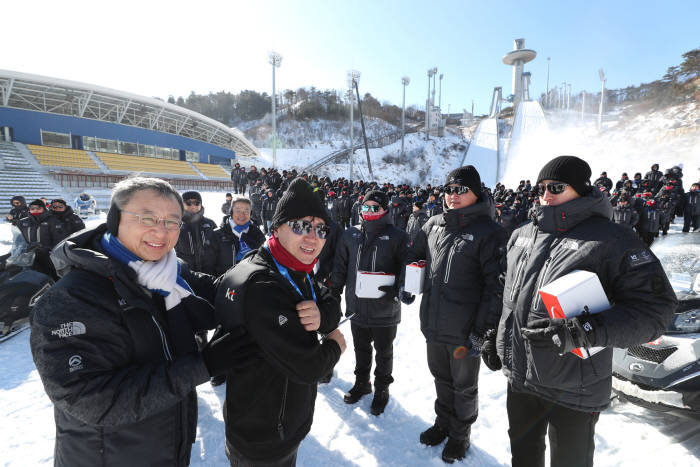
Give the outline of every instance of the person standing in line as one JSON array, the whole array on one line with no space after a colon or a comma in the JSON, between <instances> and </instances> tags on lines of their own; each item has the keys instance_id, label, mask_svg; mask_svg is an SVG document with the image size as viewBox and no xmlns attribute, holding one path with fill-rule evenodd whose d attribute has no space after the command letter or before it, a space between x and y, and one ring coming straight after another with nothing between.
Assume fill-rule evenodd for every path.
<instances>
[{"instance_id":1,"label":"person standing in line","mask_svg":"<svg viewBox=\"0 0 700 467\"><path fill-rule=\"evenodd\" d=\"M610 405L612 374L612 347L625 348L655 339L663 333L676 308L676 297L658 260L629 228L611 221L611 204L590 183L591 169L585 161L573 156L558 156L544 165L537 178L539 201L533 221L518 228L509 239L502 312L497 334L484 347L484 360L493 371L501 366L508 380L507 405L512 462L513 467L543 467L545 463L545 435L549 433L551 467L593 466L595 428L600 412ZM579 316L566 319L551 318L538 293L541 287L576 270L590 271L596 274L611 305L610 309L594 314L583 313ZM570 352L573 348L606 347L583 360Z\"/></svg>"},{"instance_id":2,"label":"person standing in line","mask_svg":"<svg viewBox=\"0 0 700 467\"><path fill-rule=\"evenodd\" d=\"M336 250L330 282L335 295L339 297L345 287L346 316L350 316L356 362L355 369L355 385L343 396L346 403L353 404L366 394L371 393L370 373L372 365L372 343L376 352L376 365L374 375L374 395L370 411L374 416L383 413L389 399L389 386L393 381L393 343L401 317L401 300L410 305L416 297L402 291L404 263L409 245L408 234L393 225L388 209L388 200L386 194L380 191L370 191L363 199L361 225L350 228L343 233ZM361 298L356 295L357 277L360 271L380 272L395 275L394 285L379 287L386 294L379 298Z\"/></svg>"},{"instance_id":3,"label":"person standing in line","mask_svg":"<svg viewBox=\"0 0 700 467\"><path fill-rule=\"evenodd\" d=\"M261 247L265 241L265 235L251 222L251 200L240 195L232 200L231 213L227 220L216 232L218 237L219 249L215 270L217 275L221 275L241 261L246 254Z\"/></svg>"},{"instance_id":4,"label":"person standing in line","mask_svg":"<svg viewBox=\"0 0 700 467\"><path fill-rule=\"evenodd\" d=\"M491 218L494 203L481 189L480 175L475 167L469 165L453 170L447 177L444 188L445 213L430 218L417 235L409 256L409 261L426 260L424 285L420 310L421 330L426 338L428 366L434 378L436 393L435 409L436 417L434 425L420 434L420 443L435 447L448 438L442 453L442 459L448 463L463 459L470 444L471 425L476 421L478 414L478 379L480 364L479 356L486 337L495 330L501 310L503 286L499 279L503 269L503 259L507 238L505 230Z\"/></svg>"},{"instance_id":5,"label":"person standing in line","mask_svg":"<svg viewBox=\"0 0 700 467\"><path fill-rule=\"evenodd\" d=\"M52 199L51 206L51 214L57 221L54 226L56 240L59 241L85 228L85 225L83 221L62 198Z\"/></svg>"},{"instance_id":6,"label":"person standing in line","mask_svg":"<svg viewBox=\"0 0 700 467\"><path fill-rule=\"evenodd\" d=\"M686 193L683 200L683 211L684 223L682 231L685 232L689 232L692 225L693 232L700 230L700 183L693 183L690 188L689 192Z\"/></svg>"}]
</instances>

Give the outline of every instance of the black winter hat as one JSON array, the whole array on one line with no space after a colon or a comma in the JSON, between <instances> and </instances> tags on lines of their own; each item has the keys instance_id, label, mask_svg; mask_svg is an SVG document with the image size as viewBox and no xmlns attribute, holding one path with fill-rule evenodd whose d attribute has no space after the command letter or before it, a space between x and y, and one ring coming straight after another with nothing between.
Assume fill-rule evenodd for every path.
<instances>
[{"instance_id":1,"label":"black winter hat","mask_svg":"<svg viewBox=\"0 0 700 467\"><path fill-rule=\"evenodd\" d=\"M555 158L548 162L541 170L537 179L537 184L544 180L552 180L566 183L570 185L579 195L584 196L591 192L590 178L592 173L589 164L585 161L577 157L568 155L563 155Z\"/></svg>"},{"instance_id":2,"label":"black winter hat","mask_svg":"<svg viewBox=\"0 0 700 467\"><path fill-rule=\"evenodd\" d=\"M326 224L330 224L330 218L327 211L318 195L314 193L308 182L302 178L296 178L291 183L278 202L272 221L271 229L275 229L285 222L290 220L299 219L307 216L311 216L323 219Z\"/></svg>"},{"instance_id":3,"label":"black winter hat","mask_svg":"<svg viewBox=\"0 0 700 467\"><path fill-rule=\"evenodd\" d=\"M187 200L194 199L200 202L201 204L202 200L200 193L196 191L188 191L184 193L183 192L182 197L183 201Z\"/></svg>"},{"instance_id":4,"label":"black winter hat","mask_svg":"<svg viewBox=\"0 0 700 467\"><path fill-rule=\"evenodd\" d=\"M372 190L365 194L363 201L363 203L369 201L376 201L385 211L388 207L389 200L386 193L382 191L378 190Z\"/></svg>"},{"instance_id":5,"label":"black winter hat","mask_svg":"<svg viewBox=\"0 0 700 467\"><path fill-rule=\"evenodd\" d=\"M40 199L36 199L32 201L28 206L41 206L42 208L46 208L46 204Z\"/></svg>"},{"instance_id":6,"label":"black winter hat","mask_svg":"<svg viewBox=\"0 0 700 467\"><path fill-rule=\"evenodd\" d=\"M423 208L424 204L424 202L419 200L413 203L413 205L417 207L419 210Z\"/></svg>"},{"instance_id":7,"label":"black winter hat","mask_svg":"<svg viewBox=\"0 0 700 467\"><path fill-rule=\"evenodd\" d=\"M482 186L480 176L476 168L470 164L453 170L448 174L445 185L456 184L468 187L476 194L480 193Z\"/></svg>"}]
</instances>

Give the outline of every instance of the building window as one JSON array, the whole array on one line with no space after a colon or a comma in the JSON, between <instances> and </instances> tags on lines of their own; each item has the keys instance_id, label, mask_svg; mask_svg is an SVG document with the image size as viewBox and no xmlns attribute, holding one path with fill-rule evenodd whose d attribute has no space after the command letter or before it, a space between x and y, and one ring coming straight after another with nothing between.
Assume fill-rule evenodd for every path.
<instances>
[{"instance_id":1,"label":"building window","mask_svg":"<svg viewBox=\"0 0 700 467\"><path fill-rule=\"evenodd\" d=\"M70 134L52 132L43 130L41 130L41 137L42 145L47 146L59 147L66 148L71 148L71 138Z\"/></svg>"},{"instance_id":2,"label":"building window","mask_svg":"<svg viewBox=\"0 0 700 467\"><path fill-rule=\"evenodd\" d=\"M193 162L197 163L200 161L199 157L199 153L191 151L185 151L185 156L187 161L189 162Z\"/></svg>"}]
</instances>

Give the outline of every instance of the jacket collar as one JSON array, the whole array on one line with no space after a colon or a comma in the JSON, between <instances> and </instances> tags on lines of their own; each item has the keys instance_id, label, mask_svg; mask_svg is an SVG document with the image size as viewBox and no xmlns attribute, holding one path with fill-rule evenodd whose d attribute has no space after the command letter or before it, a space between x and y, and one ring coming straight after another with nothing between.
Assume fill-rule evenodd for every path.
<instances>
[{"instance_id":1,"label":"jacket collar","mask_svg":"<svg viewBox=\"0 0 700 467\"><path fill-rule=\"evenodd\" d=\"M482 217L483 216L490 217L493 209L493 203L489 197L480 194L479 198L475 204L459 209L448 209L442 214L444 223L448 230L459 229L474 221L478 217Z\"/></svg>"},{"instance_id":2,"label":"jacket collar","mask_svg":"<svg viewBox=\"0 0 700 467\"><path fill-rule=\"evenodd\" d=\"M612 215L612 207L609 201L598 190L593 190L590 194L575 199L557 206L536 206L534 222L537 226L539 230L550 233L561 232L567 232L588 218L596 216L611 219Z\"/></svg>"}]
</instances>

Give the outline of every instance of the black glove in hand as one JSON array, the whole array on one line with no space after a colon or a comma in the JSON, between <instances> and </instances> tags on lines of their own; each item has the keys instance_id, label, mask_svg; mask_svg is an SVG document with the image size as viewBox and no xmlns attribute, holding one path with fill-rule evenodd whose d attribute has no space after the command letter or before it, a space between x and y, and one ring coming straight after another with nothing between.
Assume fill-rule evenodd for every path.
<instances>
[{"instance_id":1,"label":"black glove in hand","mask_svg":"<svg viewBox=\"0 0 700 467\"><path fill-rule=\"evenodd\" d=\"M497 353L496 344L496 337L497 333L495 329L491 329L485 333L485 340L482 349L482 359L488 368L493 371L499 371L502 367L502 363Z\"/></svg>"},{"instance_id":2,"label":"black glove in hand","mask_svg":"<svg viewBox=\"0 0 700 467\"><path fill-rule=\"evenodd\" d=\"M570 319L554 319L548 318L535 320L529 323L527 328L522 328L521 331L524 338L534 342L540 341L548 343L554 346L558 353L562 355L576 348L583 347L588 348L593 346L594 338L594 327L590 318L581 318L575 317Z\"/></svg>"},{"instance_id":3,"label":"black glove in hand","mask_svg":"<svg viewBox=\"0 0 700 467\"><path fill-rule=\"evenodd\" d=\"M394 285L385 285L377 287L379 291L385 292L386 296L380 297L381 300L392 301L398 301L399 289Z\"/></svg>"},{"instance_id":4,"label":"black glove in hand","mask_svg":"<svg viewBox=\"0 0 700 467\"><path fill-rule=\"evenodd\" d=\"M484 342L484 338L474 333L470 333L468 338L470 344L469 355L476 356L480 356Z\"/></svg>"},{"instance_id":5,"label":"black glove in hand","mask_svg":"<svg viewBox=\"0 0 700 467\"><path fill-rule=\"evenodd\" d=\"M223 333L218 329L210 342L202 349L201 353L207 368L211 376L216 376L228 373L229 371L247 366L259 352L256 344L252 340L247 332L241 328L241 329Z\"/></svg>"},{"instance_id":6,"label":"black glove in hand","mask_svg":"<svg viewBox=\"0 0 700 467\"><path fill-rule=\"evenodd\" d=\"M408 292L401 290L400 294L400 298L401 302L407 305L411 305L415 300L416 296Z\"/></svg>"}]
</instances>

